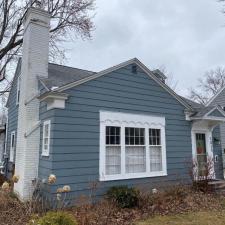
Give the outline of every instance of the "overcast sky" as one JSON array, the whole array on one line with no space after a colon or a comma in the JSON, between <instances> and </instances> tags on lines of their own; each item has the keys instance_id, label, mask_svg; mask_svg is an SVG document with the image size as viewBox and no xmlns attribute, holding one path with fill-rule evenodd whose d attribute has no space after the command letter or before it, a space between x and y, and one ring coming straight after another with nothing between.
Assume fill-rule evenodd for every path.
<instances>
[{"instance_id":1,"label":"overcast sky","mask_svg":"<svg viewBox=\"0 0 225 225\"><path fill-rule=\"evenodd\" d=\"M96 14L94 21L96 27L91 41L78 41L66 45L72 50L67 54L68 60L66 64L77 67L95 71L99 71L106 68L135 57L142 61L150 70L164 65L178 83L178 89L181 94L186 95L188 88L197 84L197 78L201 78L206 70L212 69L218 66L224 66L225 52L225 17L221 12L224 5L215 0L137 0L96 0Z\"/></svg>"}]
</instances>

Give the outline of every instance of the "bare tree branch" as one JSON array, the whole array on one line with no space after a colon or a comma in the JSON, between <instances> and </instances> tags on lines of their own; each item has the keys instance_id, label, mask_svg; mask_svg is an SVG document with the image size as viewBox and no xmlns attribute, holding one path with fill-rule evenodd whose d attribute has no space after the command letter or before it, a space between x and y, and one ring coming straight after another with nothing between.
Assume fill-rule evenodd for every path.
<instances>
[{"instance_id":1,"label":"bare tree branch","mask_svg":"<svg viewBox=\"0 0 225 225\"><path fill-rule=\"evenodd\" d=\"M50 56L55 56L51 58L53 62L59 58L63 58L66 52L61 47L60 43L64 42L73 38L81 37L82 39L91 38L91 32L94 27L90 13L90 11L94 11L94 0L42 0L42 5L43 9L47 10L51 15L50 43ZM2 0L0 3L0 81L3 81L6 77L7 70L9 63L11 63L17 55L20 52L23 40L23 24L22 24L27 8L32 6L39 0Z\"/></svg>"},{"instance_id":2,"label":"bare tree branch","mask_svg":"<svg viewBox=\"0 0 225 225\"><path fill-rule=\"evenodd\" d=\"M225 68L223 67L217 67L216 69L212 70L206 72L203 78L198 80L198 84L196 88L189 91L189 98L202 104L206 104L210 98L216 94L225 84Z\"/></svg>"}]
</instances>

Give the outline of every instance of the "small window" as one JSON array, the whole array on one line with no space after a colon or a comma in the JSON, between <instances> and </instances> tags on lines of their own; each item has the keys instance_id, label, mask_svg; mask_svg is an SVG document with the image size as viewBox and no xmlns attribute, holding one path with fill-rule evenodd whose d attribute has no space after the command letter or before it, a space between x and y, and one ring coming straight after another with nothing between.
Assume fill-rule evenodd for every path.
<instances>
[{"instance_id":1,"label":"small window","mask_svg":"<svg viewBox=\"0 0 225 225\"><path fill-rule=\"evenodd\" d=\"M46 121L45 121L43 125L43 134L42 149L42 155L45 156L49 156L49 152L50 140L50 120Z\"/></svg>"},{"instance_id":2,"label":"small window","mask_svg":"<svg viewBox=\"0 0 225 225\"><path fill-rule=\"evenodd\" d=\"M20 89L21 83L21 79L20 75L17 79L17 89L16 102L17 106L19 104L20 96Z\"/></svg>"},{"instance_id":3,"label":"small window","mask_svg":"<svg viewBox=\"0 0 225 225\"><path fill-rule=\"evenodd\" d=\"M10 162L14 162L15 150L15 131L13 131L12 133L11 131L10 145L10 159L9 157Z\"/></svg>"}]
</instances>

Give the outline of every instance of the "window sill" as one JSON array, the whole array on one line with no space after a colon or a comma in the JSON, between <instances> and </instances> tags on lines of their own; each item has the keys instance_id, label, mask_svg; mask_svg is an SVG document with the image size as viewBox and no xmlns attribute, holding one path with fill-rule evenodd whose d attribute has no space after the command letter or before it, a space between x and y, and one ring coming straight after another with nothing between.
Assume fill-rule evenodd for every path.
<instances>
[{"instance_id":1,"label":"window sill","mask_svg":"<svg viewBox=\"0 0 225 225\"><path fill-rule=\"evenodd\" d=\"M166 173L168 172L162 171L158 172L144 173L127 174L123 175L110 175L100 176L99 180L102 181L106 181L123 180L130 179L145 178L156 177L165 176L169 175Z\"/></svg>"},{"instance_id":2,"label":"window sill","mask_svg":"<svg viewBox=\"0 0 225 225\"><path fill-rule=\"evenodd\" d=\"M42 153L41 156L44 157L49 157L49 154Z\"/></svg>"}]
</instances>

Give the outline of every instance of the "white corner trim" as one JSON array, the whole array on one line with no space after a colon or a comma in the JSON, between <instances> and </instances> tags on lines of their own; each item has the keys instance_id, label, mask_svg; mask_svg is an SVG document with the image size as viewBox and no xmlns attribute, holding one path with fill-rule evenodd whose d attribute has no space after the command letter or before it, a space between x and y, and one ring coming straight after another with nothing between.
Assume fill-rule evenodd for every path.
<instances>
[{"instance_id":1,"label":"white corner trim","mask_svg":"<svg viewBox=\"0 0 225 225\"><path fill-rule=\"evenodd\" d=\"M178 95L168 86L159 79L142 63L136 58L133 58L133 59L126 61L115 66L109 68L105 70L99 72L91 76L78 81L73 82L65 85L54 90L60 92L61 92L70 88L77 86L86 82L97 78L107 74L121 68L134 63L135 64L141 68L145 73L157 83L170 94L179 102L188 109L191 109L192 111L192 107L189 105Z\"/></svg>"},{"instance_id":2,"label":"white corner trim","mask_svg":"<svg viewBox=\"0 0 225 225\"><path fill-rule=\"evenodd\" d=\"M100 136L99 167L99 180L102 181L118 180L129 179L141 178L163 176L167 176L166 148L165 123L165 117L138 114L134 114L119 112L100 111ZM126 173L125 170L125 127L132 127L145 128L145 142L146 164L146 172L138 173ZM116 175L106 175L105 166L105 154L106 149L105 140L105 134L106 126L119 126L121 129L121 173ZM148 139L149 133L148 131L150 128L155 129L161 129L161 140L162 164L162 171L150 171L150 148Z\"/></svg>"}]
</instances>

